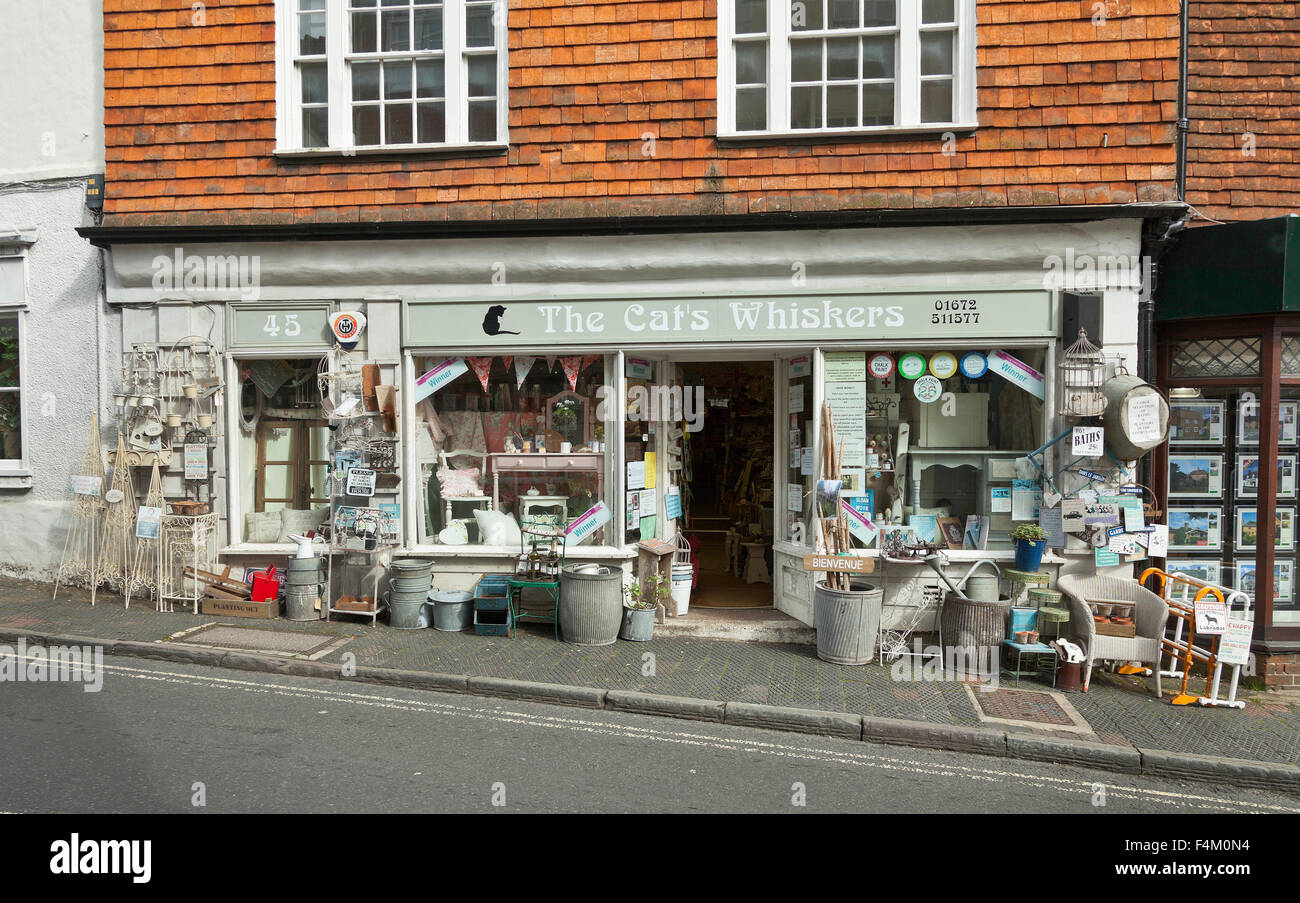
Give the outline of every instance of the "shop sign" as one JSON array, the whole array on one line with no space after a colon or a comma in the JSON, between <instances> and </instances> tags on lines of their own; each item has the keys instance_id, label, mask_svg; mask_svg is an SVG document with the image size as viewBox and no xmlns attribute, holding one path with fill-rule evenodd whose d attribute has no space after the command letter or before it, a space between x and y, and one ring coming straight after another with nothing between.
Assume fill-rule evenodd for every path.
<instances>
[{"instance_id":1,"label":"shop sign","mask_svg":"<svg viewBox=\"0 0 1300 903\"><path fill-rule=\"evenodd\" d=\"M873 354L868 363L869 372L876 379L882 381L888 380L895 373L896 365L893 356L884 352Z\"/></svg>"},{"instance_id":2,"label":"shop sign","mask_svg":"<svg viewBox=\"0 0 1300 903\"><path fill-rule=\"evenodd\" d=\"M281 303L227 304L227 323L228 347L232 350L255 349L320 347L329 345L332 339L329 321L331 306L329 302L317 303Z\"/></svg>"},{"instance_id":3,"label":"shop sign","mask_svg":"<svg viewBox=\"0 0 1300 903\"><path fill-rule=\"evenodd\" d=\"M1040 290L980 292L867 294L846 292L838 293L652 297L518 300L503 304L497 299L469 301L409 300L404 302L404 344L409 347L502 347L654 344L663 342L865 340L933 339L937 332L948 340L1055 336L1050 292Z\"/></svg>"},{"instance_id":4,"label":"shop sign","mask_svg":"<svg viewBox=\"0 0 1300 903\"><path fill-rule=\"evenodd\" d=\"M961 371L966 378L974 380L982 378L987 374L989 367L987 358L982 352L974 351L966 353L961 359L960 364Z\"/></svg>"},{"instance_id":5,"label":"shop sign","mask_svg":"<svg viewBox=\"0 0 1300 903\"><path fill-rule=\"evenodd\" d=\"M1045 380L1043 374L1022 361L1003 351L992 351L989 355L989 366L992 371L1040 400L1045 400Z\"/></svg>"},{"instance_id":6,"label":"shop sign","mask_svg":"<svg viewBox=\"0 0 1300 903\"><path fill-rule=\"evenodd\" d=\"M926 373L927 365L924 357L915 353L904 354L899 360L898 367L899 374L904 378L910 380L917 380Z\"/></svg>"},{"instance_id":7,"label":"shop sign","mask_svg":"<svg viewBox=\"0 0 1300 903\"><path fill-rule=\"evenodd\" d=\"M566 537L565 543L566 548L579 544L611 519L611 514L606 505L601 501L568 524L565 529Z\"/></svg>"},{"instance_id":8,"label":"shop sign","mask_svg":"<svg viewBox=\"0 0 1300 903\"><path fill-rule=\"evenodd\" d=\"M208 478L208 449L205 443L185 443L184 448L184 479L202 481Z\"/></svg>"},{"instance_id":9,"label":"shop sign","mask_svg":"<svg viewBox=\"0 0 1300 903\"><path fill-rule=\"evenodd\" d=\"M651 361L637 358L628 357L626 360L626 375L628 378L649 380L653 379L653 365Z\"/></svg>"},{"instance_id":10,"label":"shop sign","mask_svg":"<svg viewBox=\"0 0 1300 903\"><path fill-rule=\"evenodd\" d=\"M941 380L950 378L956 374L958 369L958 362L955 356L948 352L939 352L932 357L930 363L930 373Z\"/></svg>"},{"instance_id":11,"label":"shop sign","mask_svg":"<svg viewBox=\"0 0 1300 903\"><path fill-rule=\"evenodd\" d=\"M943 393L943 385L939 378L933 375L926 375L917 380L914 385L914 393L917 399L923 403L928 404L938 401Z\"/></svg>"},{"instance_id":12,"label":"shop sign","mask_svg":"<svg viewBox=\"0 0 1300 903\"><path fill-rule=\"evenodd\" d=\"M368 468L354 468L347 470L346 494L352 496L371 497L375 494L376 478L376 471Z\"/></svg>"},{"instance_id":13,"label":"shop sign","mask_svg":"<svg viewBox=\"0 0 1300 903\"><path fill-rule=\"evenodd\" d=\"M1250 647L1254 624L1251 620L1233 618L1228 620L1226 628L1221 637L1218 648L1218 658L1221 663L1231 665L1248 665L1250 657Z\"/></svg>"},{"instance_id":14,"label":"shop sign","mask_svg":"<svg viewBox=\"0 0 1300 903\"><path fill-rule=\"evenodd\" d=\"M789 377L792 379L811 376L811 359L807 356L799 356L791 359L789 363Z\"/></svg>"},{"instance_id":15,"label":"shop sign","mask_svg":"<svg viewBox=\"0 0 1300 903\"><path fill-rule=\"evenodd\" d=\"M803 566L806 571L859 574L869 574L874 572L874 558L850 555L820 555L810 554L803 557Z\"/></svg>"},{"instance_id":16,"label":"shop sign","mask_svg":"<svg viewBox=\"0 0 1300 903\"><path fill-rule=\"evenodd\" d=\"M1072 441L1072 453L1075 457L1096 458L1101 457L1104 453L1104 428L1089 426L1077 426L1073 428Z\"/></svg>"}]
</instances>

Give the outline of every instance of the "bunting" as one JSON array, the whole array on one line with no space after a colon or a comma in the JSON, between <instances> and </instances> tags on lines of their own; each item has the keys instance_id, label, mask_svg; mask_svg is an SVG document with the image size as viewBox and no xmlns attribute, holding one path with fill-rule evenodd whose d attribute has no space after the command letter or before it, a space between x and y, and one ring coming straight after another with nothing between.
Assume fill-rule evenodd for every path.
<instances>
[{"instance_id":1,"label":"bunting","mask_svg":"<svg viewBox=\"0 0 1300 903\"><path fill-rule=\"evenodd\" d=\"M514 359L514 367L517 384L517 388L521 388L529 372L532 368L536 360L536 357L524 356L519 356Z\"/></svg>"},{"instance_id":2,"label":"bunting","mask_svg":"<svg viewBox=\"0 0 1300 903\"><path fill-rule=\"evenodd\" d=\"M571 390L576 390L576 383L581 367L581 357L575 356L561 358L563 370Z\"/></svg>"},{"instance_id":3,"label":"bunting","mask_svg":"<svg viewBox=\"0 0 1300 903\"><path fill-rule=\"evenodd\" d=\"M486 392L491 371L492 361L492 357L469 357L467 359L474 371L478 377L484 391Z\"/></svg>"}]
</instances>

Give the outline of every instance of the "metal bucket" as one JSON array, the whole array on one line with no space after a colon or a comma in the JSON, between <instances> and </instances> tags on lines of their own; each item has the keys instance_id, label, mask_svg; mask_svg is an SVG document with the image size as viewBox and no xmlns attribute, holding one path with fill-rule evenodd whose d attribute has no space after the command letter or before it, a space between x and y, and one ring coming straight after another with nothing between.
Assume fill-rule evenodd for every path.
<instances>
[{"instance_id":1,"label":"metal bucket","mask_svg":"<svg viewBox=\"0 0 1300 903\"><path fill-rule=\"evenodd\" d=\"M321 596L319 583L309 588L298 590L291 587L287 587L284 594L285 606L285 619L293 621L307 621L320 619L320 613L316 611L315 607Z\"/></svg>"},{"instance_id":2,"label":"metal bucket","mask_svg":"<svg viewBox=\"0 0 1300 903\"><path fill-rule=\"evenodd\" d=\"M408 558L404 559L396 559L391 563L390 568L394 576L418 576L432 571L433 563L431 559L421 559Z\"/></svg>"},{"instance_id":3,"label":"metal bucket","mask_svg":"<svg viewBox=\"0 0 1300 903\"><path fill-rule=\"evenodd\" d=\"M473 625L474 614L473 597L472 593L464 591L442 591L431 594L433 625L437 630L448 632L458 632L470 629Z\"/></svg>"},{"instance_id":4,"label":"metal bucket","mask_svg":"<svg viewBox=\"0 0 1300 903\"><path fill-rule=\"evenodd\" d=\"M655 620L657 613L656 609L633 609L624 607L621 626L618 635L622 639L635 642L645 642L652 639Z\"/></svg>"},{"instance_id":5,"label":"metal bucket","mask_svg":"<svg viewBox=\"0 0 1300 903\"><path fill-rule=\"evenodd\" d=\"M431 587L431 580L427 577L422 578L392 578L389 582L389 589L395 594L400 594L404 596L427 595Z\"/></svg>"},{"instance_id":6,"label":"metal bucket","mask_svg":"<svg viewBox=\"0 0 1300 903\"><path fill-rule=\"evenodd\" d=\"M814 593L814 623L817 639L817 655L821 660L844 665L859 665L869 663L874 657L883 604L883 587L860 580L852 580L848 591L831 589L822 580L816 583Z\"/></svg>"},{"instance_id":7,"label":"metal bucket","mask_svg":"<svg viewBox=\"0 0 1300 903\"><path fill-rule=\"evenodd\" d=\"M565 568L561 582L561 593L559 603L559 625L563 642L581 645L601 646L612 644L618 639L623 617L622 592L623 571L616 568L600 568L594 573L581 572L578 565Z\"/></svg>"},{"instance_id":8,"label":"metal bucket","mask_svg":"<svg viewBox=\"0 0 1300 903\"><path fill-rule=\"evenodd\" d=\"M285 571L284 576L284 582L286 589L290 587L308 587L317 585L323 581L323 572L319 569L314 570L307 570Z\"/></svg>"},{"instance_id":9,"label":"metal bucket","mask_svg":"<svg viewBox=\"0 0 1300 903\"><path fill-rule=\"evenodd\" d=\"M389 610L389 626L398 629L420 629L421 613L425 602L423 598L413 601L401 601L390 598L388 602Z\"/></svg>"}]
</instances>

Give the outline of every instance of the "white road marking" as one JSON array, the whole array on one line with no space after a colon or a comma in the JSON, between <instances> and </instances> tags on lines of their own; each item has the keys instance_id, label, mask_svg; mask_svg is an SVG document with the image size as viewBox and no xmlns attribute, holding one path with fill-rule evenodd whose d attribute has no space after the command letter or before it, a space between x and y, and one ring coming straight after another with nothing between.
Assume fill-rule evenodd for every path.
<instances>
[{"instance_id":1,"label":"white road marking","mask_svg":"<svg viewBox=\"0 0 1300 903\"><path fill-rule=\"evenodd\" d=\"M510 701L478 706L406 699L328 688L298 687L270 682L144 669L104 663L103 669L137 679L305 699L345 702L363 706L444 715L584 733L698 747L722 751L751 753L921 775L961 778L974 782L1009 783L1092 796L1094 782L1018 772L1010 768L978 767L924 762L881 754L798 746L770 741L718 737L686 731L614 724L582 718L531 714L502 708ZM1118 777L1106 773L1105 793L1123 799L1141 800L1177 808L1234 812L1300 812L1300 807L1280 805L1117 784Z\"/></svg>"}]
</instances>

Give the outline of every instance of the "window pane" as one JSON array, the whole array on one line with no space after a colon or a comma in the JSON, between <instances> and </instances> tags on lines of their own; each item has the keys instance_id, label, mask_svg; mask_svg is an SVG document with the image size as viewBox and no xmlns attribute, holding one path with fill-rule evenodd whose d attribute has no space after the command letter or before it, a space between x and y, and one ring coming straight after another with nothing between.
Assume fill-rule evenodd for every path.
<instances>
[{"instance_id":1,"label":"window pane","mask_svg":"<svg viewBox=\"0 0 1300 903\"><path fill-rule=\"evenodd\" d=\"M418 129L418 142L423 143L440 143L445 142L445 108L442 102L435 103L420 103L417 107Z\"/></svg>"},{"instance_id":2,"label":"window pane","mask_svg":"<svg viewBox=\"0 0 1300 903\"><path fill-rule=\"evenodd\" d=\"M827 127L833 128L854 127L858 126L858 85L834 85L827 88Z\"/></svg>"},{"instance_id":3,"label":"window pane","mask_svg":"<svg viewBox=\"0 0 1300 903\"><path fill-rule=\"evenodd\" d=\"M767 33L767 11L766 0L734 0L735 33L740 34Z\"/></svg>"},{"instance_id":4,"label":"window pane","mask_svg":"<svg viewBox=\"0 0 1300 903\"><path fill-rule=\"evenodd\" d=\"M895 25L897 16L896 5L896 0L864 0L864 27L886 27Z\"/></svg>"},{"instance_id":5,"label":"window pane","mask_svg":"<svg viewBox=\"0 0 1300 903\"><path fill-rule=\"evenodd\" d=\"M383 67L384 79L384 99L409 99L412 95L412 76L411 63L406 61L398 61L396 62L386 62Z\"/></svg>"},{"instance_id":6,"label":"window pane","mask_svg":"<svg viewBox=\"0 0 1300 903\"><path fill-rule=\"evenodd\" d=\"M15 392L0 393L0 451L0 458L7 460L17 460L22 458L22 439L20 394Z\"/></svg>"},{"instance_id":7,"label":"window pane","mask_svg":"<svg viewBox=\"0 0 1300 903\"><path fill-rule=\"evenodd\" d=\"M311 13L299 16L300 55L313 55L325 53L326 18L324 12L320 13Z\"/></svg>"},{"instance_id":8,"label":"window pane","mask_svg":"<svg viewBox=\"0 0 1300 903\"><path fill-rule=\"evenodd\" d=\"M859 27L860 0L829 0L829 28L855 28Z\"/></svg>"},{"instance_id":9,"label":"window pane","mask_svg":"<svg viewBox=\"0 0 1300 903\"><path fill-rule=\"evenodd\" d=\"M352 51L357 53L374 52L378 49L377 40L377 18L373 12L354 12L351 17L352 31L351 39Z\"/></svg>"},{"instance_id":10,"label":"window pane","mask_svg":"<svg viewBox=\"0 0 1300 903\"><path fill-rule=\"evenodd\" d=\"M767 46L766 41L750 41L736 44L736 85L759 84L767 84Z\"/></svg>"},{"instance_id":11,"label":"window pane","mask_svg":"<svg viewBox=\"0 0 1300 903\"><path fill-rule=\"evenodd\" d=\"M948 122L953 121L953 100L952 81L948 79L923 82L921 90L921 118L923 122Z\"/></svg>"},{"instance_id":12,"label":"window pane","mask_svg":"<svg viewBox=\"0 0 1300 903\"><path fill-rule=\"evenodd\" d=\"M862 41L862 56L863 60L862 75L863 79L882 78L893 78L895 74L895 38L891 35L886 36L864 37Z\"/></svg>"},{"instance_id":13,"label":"window pane","mask_svg":"<svg viewBox=\"0 0 1300 903\"><path fill-rule=\"evenodd\" d=\"M953 75L953 32L939 32L937 33L922 33L921 38L921 72L922 76L931 75Z\"/></svg>"},{"instance_id":14,"label":"window pane","mask_svg":"<svg viewBox=\"0 0 1300 903\"><path fill-rule=\"evenodd\" d=\"M441 7L415 9L415 47L419 50L438 50L443 49L443 12Z\"/></svg>"},{"instance_id":15,"label":"window pane","mask_svg":"<svg viewBox=\"0 0 1300 903\"><path fill-rule=\"evenodd\" d=\"M892 82L888 84L868 84L863 86L863 105L862 126L890 125L894 124L894 86Z\"/></svg>"},{"instance_id":16,"label":"window pane","mask_svg":"<svg viewBox=\"0 0 1300 903\"><path fill-rule=\"evenodd\" d=\"M300 64L302 95L302 103L307 104L328 103L327 79L327 69L325 63Z\"/></svg>"},{"instance_id":17,"label":"window pane","mask_svg":"<svg viewBox=\"0 0 1300 903\"><path fill-rule=\"evenodd\" d=\"M791 7L791 28L795 31L819 30L824 26L823 7L824 0L792 0Z\"/></svg>"},{"instance_id":18,"label":"window pane","mask_svg":"<svg viewBox=\"0 0 1300 903\"><path fill-rule=\"evenodd\" d=\"M767 128L767 118L766 105L767 93L766 88L739 88L736 93L736 127L738 131L763 130Z\"/></svg>"},{"instance_id":19,"label":"window pane","mask_svg":"<svg viewBox=\"0 0 1300 903\"><path fill-rule=\"evenodd\" d=\"M377 4L376 0L351 0L350 5L355 8L374 8Z\"/></svg>"},{"instance_id":20,"label":"window pane","mask_svg":"<svg viewBox=\"0 0 1300 903\"><path fill-rule=\"evenodd\" d=\"M354 143L360 146L380 145L379 106L356 106L353 111L353 121Z\"/></svg>"},{"instance_id":21,"label":"window pane","mask_svg":"<svg viewBox=\"0 0 1300 903\"><path fill-rule=\"evenodd\" d=\"M16 257L0 258L0 301L22 302L26 300L24 259Z\"/></svg>"},{"instance_id":22,"label":"window pane","mask_svg":"<svg viewBox=\"0 0 1300 903\"><path fill-rule=\"evenodd\" d=\"M468 95L473 97L494 96L496 92L496 54L473 56L468 59Z\"/></svg>"},{"instance_id":23,"label":"window pane","mask_svg":"<svg viewBox=\"0 0 1300 903\"><path fill-rule=\"evenodd\" d=\"M19 387L19 355L18 316L14 314L0 315L0 386L9 387ZM13 393L0 393L0 399L8 398Z\"/></svg>"},{"instance_id":24,"label":"window pane","mask_svg":"<svg viewBox=\"0 0 1300 903\"><path fill-rule=\"evenodd\" d=\"M379 100L379 85L380 63L356 63L351 66L352 86L352 96L354 101L361 100Z\"/></svg>"},{"instance_id":25,"label":"window pane","mask_svg":"<svg viewBox=\"0 0 1300 903\"><path fill-rule=\"evenodd\" d=\"M313 107L302 110L302 143L304 147L323 147L328 145L328 107Z\"/></svg>"},{"instance_id":26,"label":"window pane","mask_svg":"<svg viewBox=\"0 0 1300 903\"><path fill-rule=\"evenodd\" d=\"M469 141L491 141L496 139L496 129L497 107L495 99L486 101L471 101L468 105L468 110Z\"/></svg>"},{"instance_id":27,"label":"window pane","mask_svg":"<svg viewBox=\"0 0 1300 903\"><path fill-rule=\"evenodd\" d=\"M300 11L321 10L325 9L325 0L299 0L298 7ZM357 3L354 5L365 5L362 3Z\"/></svg>"},{"instance_id":28,"label":"window pane","mask_svg":"<svg viewBox=\"0 0 1300 903\"><path fill-rule=\"evenodd\" d=\"M492 5L469 6L466 11L466 42L468 47L494 47L494 30L492 22Z\"/></svg>"},{"instance_id":29,"label":"window pane","mask_svg":"<svg viewBox=\"0 0 1300 903\"><path fill-rule=\"evenodd\" d=\"M791 121L792 127L797 129L820 128L822 124L821 100L822 90L820 86L794 87L791 92Z\"/></svg>"},{"instance_id":30,"label":"window pane","mask_svg":"<svg viewBox=\"0 0 1300 903\"><path fill-rule=\"evenodd\" d=\"M291 460L293 455L293 428L267 428L264 439L264 460L268 462L286 462Z\"/></svg>"},{"instance_id":31,"label":"window pane","mask_svg":"<svg viewBox=\"0 0 1300 903\"><path fill-rule=\"evenodd\" d=\"M385 105L384 112L385 116L384 127L385 132L384 139L384 144L408 144L413 142L412 105L403 103Z\"/></svg>"},{"instance_id":32,"label":"window pane","mask_svg":"<svg viewBox=\"0 0 1300 903\"><path fill-rule=\"evenodd\" d=\"M314 501L325 498L328 492L328 475L329 469L328 465L321 464L310 466L310 491L309 500Z\"/></svg>"},{"instance_id":33,"label":"window pane","mask_svg":"<svg viewBox=\"0 0 1300 903\"><path fill-rule=\"evenodd\" d=\"M859 38L836 38L827 40L826 45L827 60L826 58L827 78L831 80L858 79L858 52ZM853 105L856 109L856 95Z\"/></svg>"},{"instance_id":34,"label":"window pane","mask_svg":"<svg viewBox=\"0 0 1300 903\"><path fill-rule=\"evenodd\" d=\"M813 81L822 79L822 41L818 39L791 41L791 77L793 81Z\"/></svg>"},{"instance_id":35,"label":"window pane","mask_svg":"<svg viewBox=\"0 0 1300 903\"><path fill-rule=\"evenodd\" d=\"M922 24L938 24L954 22L955 5L954 0L923 0L922 7Z\"/></svg>"},{"instance_id":36,"label":"window pane","mask_svg":"<svg viewBox=\"0 0 1300 903\"><path fill-rule=\"evenodd\" d=\"M440 98L445 96L444 63L442 59L418 60L416 65L417 91L417 97L435 97Z\"/></svg>"},{"instance_id":37,"label":"window pane","mask_svg":"<svg viewBox=\"0 0 1300 903\"><path fill-rule=\"evenodd\" d=\"M282 465L266 464L263 470L263 492L264 498L273 499L292 499L293 493L292 466Z\"/></svg>"},{"instance_id":38,"label":"window pane","mask_svg":"<svg viewBox=\"0 0 1300 903\"><path fill-rule=\"evenodd\" d=\"M409 12L405 10L386 10L382 12L383 28L383 43L382 50L387 51L405 51L410 49L410 29Z\"/></svg>"}]
</instances>

